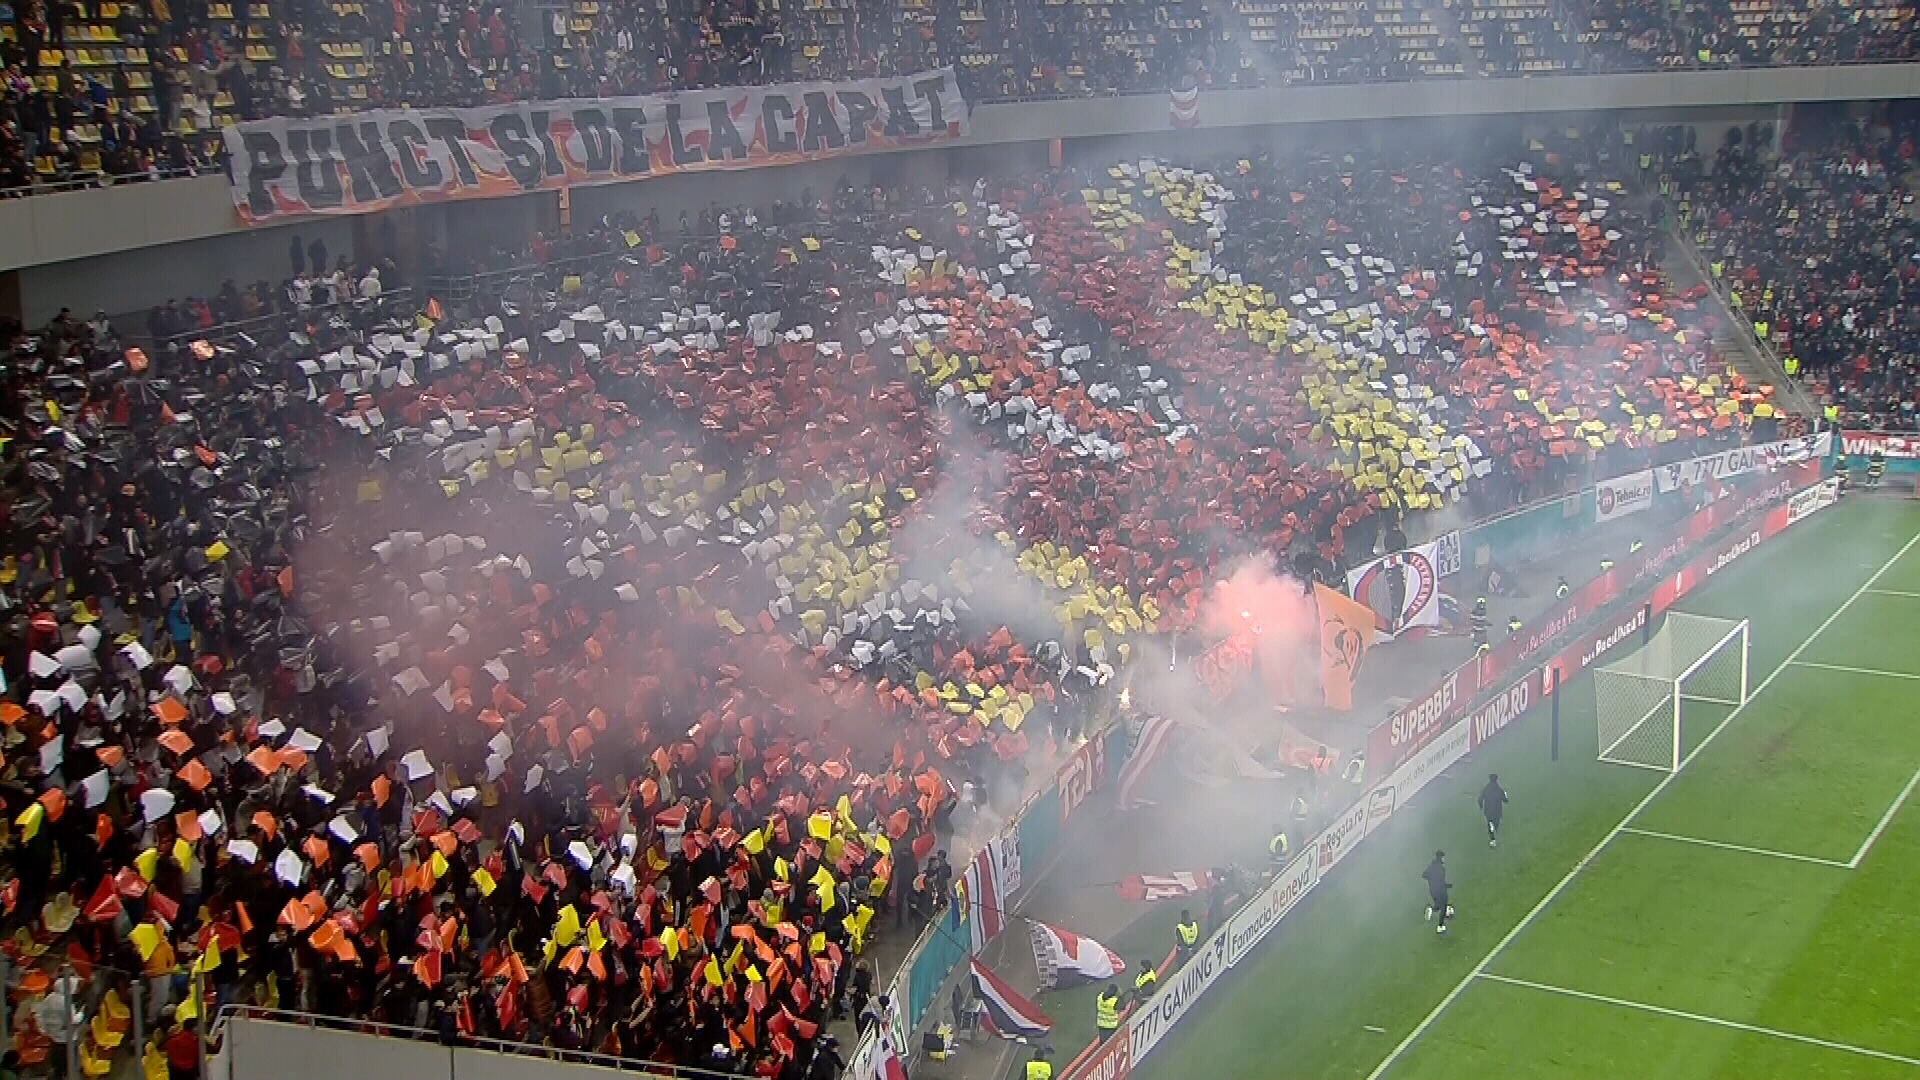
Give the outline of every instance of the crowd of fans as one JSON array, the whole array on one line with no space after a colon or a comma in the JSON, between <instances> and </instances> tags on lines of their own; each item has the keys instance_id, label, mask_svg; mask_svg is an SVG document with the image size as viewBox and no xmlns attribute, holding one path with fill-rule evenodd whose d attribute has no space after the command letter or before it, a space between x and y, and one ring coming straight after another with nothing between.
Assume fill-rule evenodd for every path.
<instances>
[{"instance_id":1,"label":"crowd of fans","mask_svg":"<svg viewBox=\"0 0 1920 1080\"><path fill-rule=\"evenodd\" d=\"M491 0L404 1L374 9L354 0L111 0L77 3L26 0L0 9L0 191L189 174L220 166L220 127L239 119L599 95L893 73L953 63L969 101L1213 87L1563 71L1874 61L1912 56L1915 26L1911 4L1890 0L1807 8L1756 0L1679 5L1595 0L1590 4L1451 2L1436 11L1404 0L1239 0L1229 9L1199 2L1062 5L1023 0L847 0L778 7L751 0L572 0L523 22L527 9Z\"/></svg>"},{"instance_id":2,"label":"crowd of fans","mask_svg":"<svg viewBox=\"0 0 1920 1080\"><path fill-rule=\"evenodd\" d=\"M1896 105L1891 113L1804 126L1811 136L1791 137L1777 154L1770 138L1747 135L1724 143L1709 170L1696 166L1681 174L1681 212L1728 299L1780 356L1787 371L1800 377L1852 427L1910 432L1920 425L1920 385L1913 360L1920 349L1920 283L1920 210L1916 210L1914 166L1920 118Z\"/></svg>"},{"instance_id":3,"label":"crowd of fans","mask_svg":"<svg viewBox=\"0 0 1920 1080\"><path fill-rule=\"evenodd\" d=\"M1218 162L1207 172L1146 161L890 196L848 188L782 208L719 210L677 228L631 218L534 243L533 268L451 306L369 285L309 249L294 257L293 280L325 280L329 305L288 299L288 326L127 350L104 320L9 332L4 427L4 812L0 899L18 978L14 1052L21 1068L103 1070L126 1039L139 1001L150 1069L191 1071L203 1021L225 1006L279 1006L468 1039L496 1038L779 1077L831 1076L839 1061L827 1025L872 1011L871 937L948 902L951 848L966 852L1056 760L1062 738L1118 707L1116 689L1153 635L1194 626L1206 588L1232 559L1266 554L1329 580L1425 513L1560 491L1596 467L1694 451L1761 433L1771 403L1719 369L1689 298L1661 283L1652 226L1629 209L1621 132L1537 144L1398 148L1366 161L1328 147Z\"/></svg>"}]
</instances>

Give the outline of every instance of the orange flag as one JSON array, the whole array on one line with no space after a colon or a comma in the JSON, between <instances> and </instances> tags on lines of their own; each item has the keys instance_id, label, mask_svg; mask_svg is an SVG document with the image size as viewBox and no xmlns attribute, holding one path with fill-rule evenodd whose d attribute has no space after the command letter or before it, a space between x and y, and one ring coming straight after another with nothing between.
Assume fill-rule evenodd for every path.
<instances>
[{"instance_id":1,"label":"orange flag","mask_svg":"<svg viewBox=\"0 0 1920 1080\"><path fill-rule=\"evenodd\" d=\"M1315 584L1314 592L1321 625L1321 678L1325 704L1332 709L1345 711L1352 709L1352 690L1373 635L1375 620L1370 608L1322 584Z\"/></svg>"}]
</instances>

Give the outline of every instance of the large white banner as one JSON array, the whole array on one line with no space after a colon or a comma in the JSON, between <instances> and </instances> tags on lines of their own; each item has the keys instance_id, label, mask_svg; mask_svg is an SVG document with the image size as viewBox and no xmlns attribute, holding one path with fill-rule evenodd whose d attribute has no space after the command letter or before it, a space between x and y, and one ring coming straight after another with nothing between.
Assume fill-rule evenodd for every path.
<instances>
[{"instance_id":1,"label":"large white banner","mask_svg":"<svg viewBox=\"0 0 1920 1080\"><path fill-rule=\"evenodd\" d=\"M1920 435L1857 431L1849 430L1842 433L1842 453L1848 457L1869 458L1876 450L1889 460L1911 460L1920 459Z\"/></svg>"},{"instance_id":2,"label":"large white banner","mask_svg":"<svg viewBox=\"0 0 1920 1080\"><path fill-rule=\"evenodd\" d=\"M1409 628L1438 626L1440 620L1439 591L1441 543L1436 541L1377 558L1349 571L1347 579L1349 595L1375 611L1377 640L1386 640ZM1457 544L1454 549L1453 562L1458 563ZM1400 595L1395 596L1396 580Z\"/></svg>"},{"instance_id":3,"label":"large white banner","mask_svg":"<svg viewBox=\"0 0 1920 1080\"><path fill-rule=\"evenodd\" d=\"M651 96L523 102L464 109L374 110L343 116L270 119L225 127L233 200L241 220L250 225L311 215L360 214L395 207L618 182L680 172L758 167L959 140L968 134L969 115L952 68L887 78L750 87L727 87Z\"/></svg>"},{"instance_id":4,"label":"large white banner","mask_svg":"<svg viewBox=\"0 0 1920 1080\"><path fill-rule=\"evenodd\" d=\"M1839 481L1837 477L1828 479L1817 485L1794 494L1788 501L1788 524L1795 523L1819 511L1835 505L1838 500Z\"/></svg>"},{"instance_id":5,"label":"large white banner","mask_svg":"<svg viewBox=\"0 0 1920 1080\"><path fill-rule=\"evenodd\" d=\"M1291 909L1299 903L1318 880L1317 841L1296 855L1257 898L1232 916L1228 924L1229 964L1238 964Z\"/></svg>"},{"instance_id":6,"label":"large white banner","mask_svg":"<svg viewBox=\"0 0 1920 1080\"><path fill-rule=\"evenodd\" d=\"M1655 485L1653 470L1648 469L1600 482L1596 485L1597 521L1603 523L1626 517L1650 508L1653 502Z\"/></svg>"},{"instance_id":7,"label":"large white banner","mask_svg":"<svg viewBox=\"0 0 1920 1080\"><path fill-rule=\"evenodd\" d=\"M1321 834L1316 843L1318 863L1317 874L1322 877L1356 847L1365 834L1370 811L1369 801L1364 799L1347 811Z\"/></svg>"},{"instance_id":8,"label":"large white banner","mask_svg":"<svg viewBox=\"0 0 1920 1080\"><path fill-rule=\"evenodd\" d=\"M1429 782L1443 771L1465 757L1471 748L1473 725L1471 717L1460 719L1396 770L1368 795L1365 832L1371 833L1387 820Z\"/></svg>"},{"instance_id":9,"label":"large white banner","mask_svg":"<svg viewBox=\"0 0 1920 1080\"><path fill-rule=\"evenodd\" d=\"M1444 578L1457 574L1463 567L1463 538L1460 530L1453 530L1434 540L1435 550L1434 563L1438 576Z\"/></svg>"},{"instance_id":10,"label":"large white banner","mask_svg":"<svg viewBox=\"0 0 1920 1080\"><path fill-rule=\"evenodd\" d=\"M1132 1060L1138 1062L1146 1056L1165 1033L1170 1030L1229 967L1229 929L1224 927L1210 938L1193 957L1164 983L1145 1007L1137 1009L1129 1024Z\"/></svg>"},{"instance_id":11,"label":"large white banner","mask_svg":"<svg viewBox=\"0 0 1920 1080\"><path fill-rule=\"evenodd\" d=\"M1832 452L1832 432L1822 432L1766 444L1734 448L1684 462L1661 466L1654 469L1660 492L1668 493L1687 485L1698 485L1810 459L1824 458Z\"/></svg>"}]
</instances>

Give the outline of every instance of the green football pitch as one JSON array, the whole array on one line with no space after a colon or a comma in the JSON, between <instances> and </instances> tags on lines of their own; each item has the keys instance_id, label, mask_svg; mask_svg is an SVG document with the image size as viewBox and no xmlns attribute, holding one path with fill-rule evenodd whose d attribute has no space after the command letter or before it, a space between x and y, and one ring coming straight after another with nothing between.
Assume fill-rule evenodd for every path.
<instances>
[{"instance_id":1,"label":"green football pitch","mask_svg":"<svg viewBox=\"0 0 1920 1080\"><path fill-rule=\"evenodd\" d=\"M1920 1076L1920 798L1909 799L1920 773L1920 505L1855 496L1732 567L1678 605L1685 612L1751 621L1751 692L1745 707L1690 706L1682 721L1683 765L1676 773L1598 763L1593 677L1563 687L1560 760L1550 760L1550 725L1541 708L1430 786L1338 867L1252 957L1226 976L1134 1071L1151 1080L1305 1078L1759 1078ZM1447 851L1457 917L1444 936L1422 918L1426 895L1418 875L1435 848ZM1490 849L1473 799L1489 771L1498 771L1511 799L1498 848Z\"/></svg>"}]
</instances>

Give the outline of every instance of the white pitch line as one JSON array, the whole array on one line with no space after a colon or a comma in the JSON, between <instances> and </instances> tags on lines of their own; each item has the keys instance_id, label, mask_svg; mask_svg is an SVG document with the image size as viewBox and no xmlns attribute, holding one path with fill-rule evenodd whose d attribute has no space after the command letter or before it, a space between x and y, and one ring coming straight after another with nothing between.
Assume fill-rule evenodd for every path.
<instances>
[{"instance_id":1,"label":"white pitch line","mask_svg":"<svg viewBox=\"0 0 1920 1080\"><path fill-rule=\"evenodd\" d=\"M1647 763L1621 759L1601 757L1600 760L1609 764L1643 769L1656 772L1664 773L1668 771L1662 766Z\"/></svg>"},{"instance_id":2,"label":"white pitch line","mask_svg":"<svg viewBox=\"0 0 1920 1080\"><path fill-rule=\"evenodd\" d=\"M1527 928L1617 836L1633 822L1728 725L1745 710L1745 703L1730 711L1697 747L1690 753L1637 804L1514 926L1396 1047L1368 1076L1366 1080L1378 1080L1437 1019L1517 936ZM1920 540L1920 533L1916 533L1821 624L1813 630L1803 642L1752 691L1747 700L1749 705L1822 634Z\"/></svg>"},{"instance_id":3,"label":"white pitch line","mask_svg":"<svg viewBox=\"0 0 1920 1080\"><path fill-rule=\"evenodd\" d=\"M1900 809L1920 782L1920 771L1916 771L1859 848L1848 865L1852 868L1857 868L1873 846L1888 827Z\"/></svg>"},{"instance_id":4,"label":"white pitch line","mask_svg":"<svg viewBox=\"0 0 1920 1080\"><path fill-rule=\"evenodd\" d=\"M1869 591L1876 595L1881 595L1912 598L1920 598L1920 591L1899 590L1885 589L1874 589Z\"/></svg>"},{"instance_id":5,"label":"white pitch line","mask_svg":"<svg viewBox=\"0 0 1920 1080\"><path fill-rule=\"evenodd\" d=\"M1787 860L1847 869L1855 868L1857 862L1846 862L1723 842L1707 839L1629 827L1619 830L1623 833L1667 840Z\"/></svg>"},{"instance_id":6,"label":"white pitch line","mask_svg":"<svg viewBox=\"0 0 1920 1080\"><path fill-rule=\"evenodd\" d=\"M1794 661L1792 666L1832 671L1856 675L1913 680L1920 680L1920 674L1873 669L1806 661Z\"/></svg>"},{"instance_id":7,"label":"white pitch line","mask_svg":"<svg viewBox=\"0 0 1920 1080\"><path fill-rule=\"evenodd\" d=\"M1880 1050L1680 1010L1489 973L1482 973L1477 977L1490 981L1537 990L1562 996L1670 1017L1867 1057L1913 1066L1920 1066L1920 1060Z\"/></svg>"}]
</instances>

